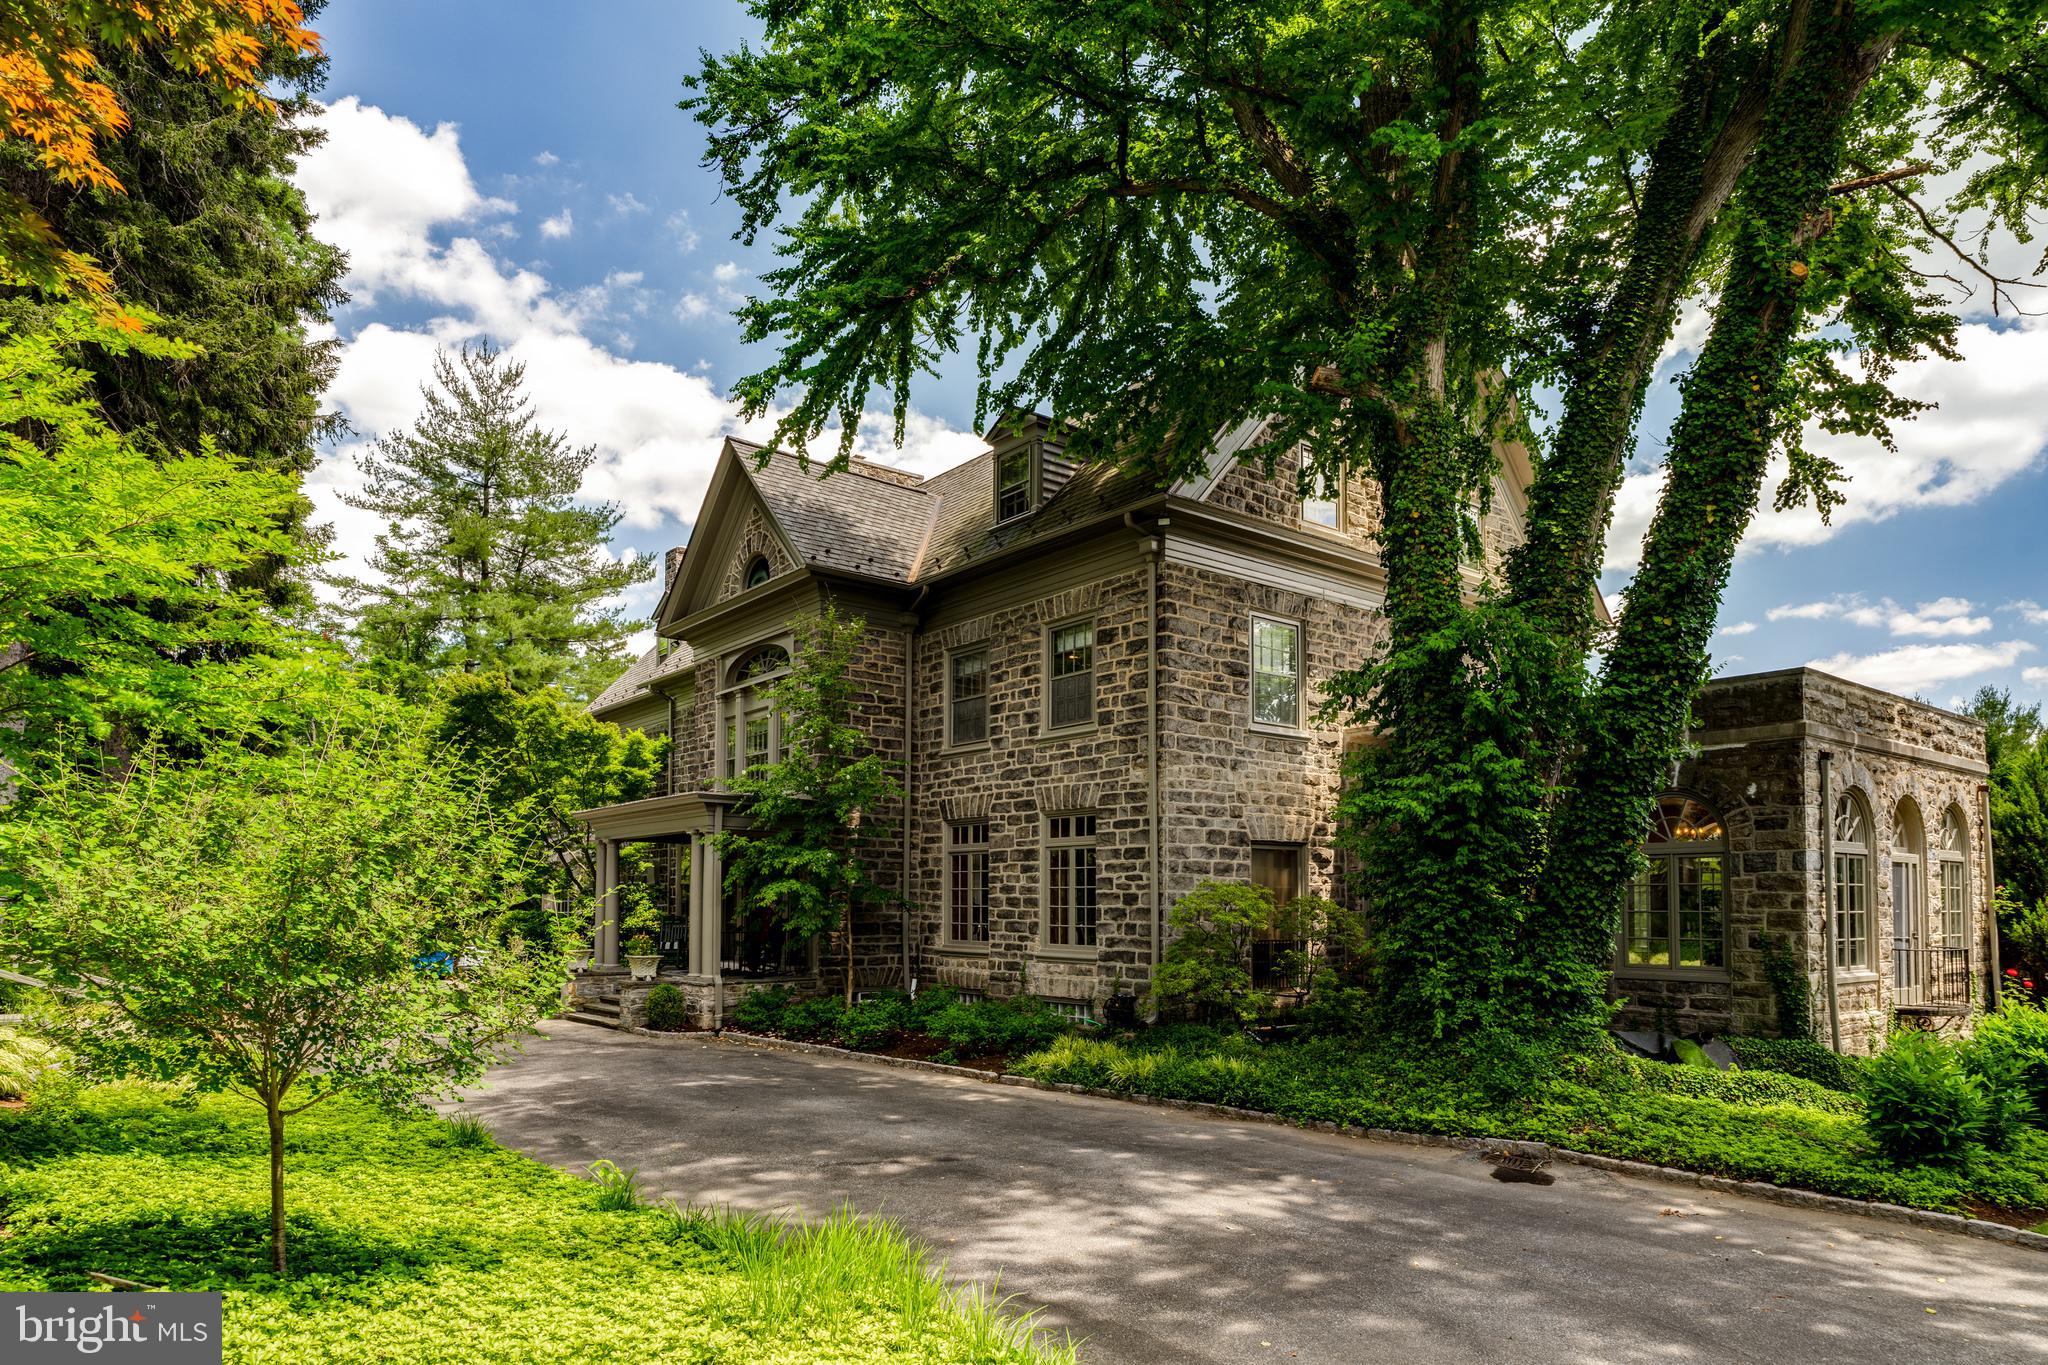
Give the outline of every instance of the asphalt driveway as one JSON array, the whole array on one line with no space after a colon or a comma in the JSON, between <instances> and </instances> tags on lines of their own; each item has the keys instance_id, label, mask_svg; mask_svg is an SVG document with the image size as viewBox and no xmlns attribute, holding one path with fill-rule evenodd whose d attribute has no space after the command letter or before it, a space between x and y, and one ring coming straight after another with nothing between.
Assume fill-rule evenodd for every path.
<instances>
[{"instance_id":1,"label":"asphalt driveway","mask_svg":"<svg viewBox=\"0 0 2048 1365\"><path fill-rule=\"evenodd\" d=\"M650 1193L689 1202L818 1215L843 1202L895 1218L950 1259L951 1271L1047 1306L1046 1322L1085 1337L1088 1362L1857 1362L1961 1362L2048 1358L2048 1253L1560 1166L1551 1186L1501 1182L1472 1154L1398 1146L716 1042L665 1043L559 1022L464 1102L508 1145L573 1170L601 1157L638 1168Z\"/></svg>"}]
</instances>

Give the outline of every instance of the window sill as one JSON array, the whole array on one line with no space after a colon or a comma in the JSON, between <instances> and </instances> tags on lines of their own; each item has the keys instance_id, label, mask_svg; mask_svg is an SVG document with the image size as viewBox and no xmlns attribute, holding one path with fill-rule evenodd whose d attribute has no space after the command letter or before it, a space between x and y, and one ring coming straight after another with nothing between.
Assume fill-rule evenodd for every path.
<instances>
[{"instance_id":1,"label":"window sill","mask_svg":"<svg viewBox=\"0 0 2048 1365\"><path fill-rule=\"evenodd\" d=\"M1730 983L1733 975L1726 968L1696 968L1641 966L1624 966L1615 969L1614 976L1619 979L1690 981L1716 983Z\"/></svg>"},{"instance_id":2,"label":"window sill","mask_svg":"<svg viewBox=\"0 0 2048 1365\"><path fill-rule=\"evenodd\" d=\"M1249 733L1284 739L1307 740L1311 737L1311 732L1305 728L1294 726L1287 726L1253 720L1248 723L1247 728Z\"/></svg>"},{"instance_id":3,"label":"window sill","mask_svg":"<svg viewBox=\"0 0 2048 1365\"><path fill-rule=\"evenodd\" d=\"M1065 739L1086 737L1095 733L1101 728L1098 720L1057 728L1049 727L1040 727L1039 738L1045 740Z\"/></svg>"},{"instance_id":4,"label":"window sill","mask_svg":"<svg viewBox=\"0 0 2048 1365\"><path fill-rule=\"evenodd\" d=\"M1040 944L1034 950L1033 956L1037 959L1067 962L1095 962L1099 960L1099 947L1076 948L1060 947Z\"/></svg>"},{"instance_id":5,"label":"window sill","mask_svg":"<svg viewBox=\"0 0 2048 1365\"><path fill-rule=\"evenodd\" d=\"M977 943L945 941L939 944L935 950L940 956L985 957L991 952L991 944L984 942Z\"/></svg>"},{"instance_id":6,"label":"window sill","mask_svg":"<svg viewBox=\"0 0 2048 1365\"><path fill-rule=\"evenodd\" d=\"M1881 980L1877 970L1867 968L1847 969L1838 967L1835 972L1836 986L1873 984Z\"/></svg>"},{"instance_id":7,"label":"window sill","mask_svg":"<svg viewBox=\"0 0 2048 1365\"><path fill-rule=\"evenodd\" d=\"M993 746L992 740L985 740L968 743L942 745L939 752L941 757L959 754L969 754L989 751Z\"/></svg>"}]
</instances>

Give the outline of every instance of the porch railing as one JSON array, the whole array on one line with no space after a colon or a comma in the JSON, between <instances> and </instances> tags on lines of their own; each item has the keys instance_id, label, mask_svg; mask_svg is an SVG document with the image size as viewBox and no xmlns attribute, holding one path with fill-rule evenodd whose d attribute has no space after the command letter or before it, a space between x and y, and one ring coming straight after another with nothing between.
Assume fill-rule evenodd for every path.
<instances>
[{"instance_id":1,"label":"porch railing","mask_svg":"<svg viewBox=\"0 0 2048 1365\"><path fill-rule=\"evenodd\" d=\"M1894 946L1894 1006L1968 1012L1976 989L1969 948Z\"/></svg>"}]
</instances>

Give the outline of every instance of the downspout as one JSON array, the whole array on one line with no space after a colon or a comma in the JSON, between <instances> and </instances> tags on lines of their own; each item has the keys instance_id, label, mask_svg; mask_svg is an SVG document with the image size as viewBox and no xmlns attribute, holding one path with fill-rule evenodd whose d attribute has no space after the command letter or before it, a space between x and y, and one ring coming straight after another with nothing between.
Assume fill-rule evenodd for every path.
<instances>
[{"instance_id":1,"label":"downspout","mask_svg":"<svg viewBox=\"0 0 2048 1365\"><path fill-rule=\"evenodd\" d=\"M1146 556L1147 656L1147 821L1149 838L1150 928L1151 947L1148 983L1155 981L1163 950L1163 895L1161 882L1160 779L1159 735L1158 608L1159 563L1163 553L1163 540L1158 530L1168 524L1162 516L1149 533L1138 525L1133 514L1127 511L1122 518L1126 527L1143 538Z\"/></svg>"},{"instance_id":2,"label":"downspout","mask_svg":"<svg viewBox=\"0 0 2048 1365\"><path fill-rule=\"evenodd\" d=\"M1979 789L1985 845L1985 869L1983 901L1988 911L1988 950L1986 954L1990 1007L1994 1012L2002 1007L2002 986L1999 929L1996 914L1998 884L1995 875L1995 858L1991 812L1991 789L1989 783L1979 783Z\"/></svg>"},{"instance_id":3,"label":"downspout","mask_svg":"<svg viewBox=\"0 0 2048 1365\"><path fill-rule=\"evenodd\" d=\"M918 594L909 607L910 620L906 627L905 654L906 661L904 807L902 861L902 901L900 909L901 952L904 989L914 1000L918 986L912 972L911 890L912 886L913 816L916 699L918 695L916 670L917 652L918 611L929 592L930 584L922 584Z\"/></svg>"},{"instance_id":4,"label":"downspout","mask_svg":"<svg viewBox=\"0 0 2048 1365\"><path fill-rule=\"evenodd\" d=\"M1832 897L1833 890L1832 847L1833 807L1831 789L1831 752L1824 750L1819 753L1820 811L1822 830L1822 920L1825 974L1831 1047L1837 1054L1841 1052L1839 1004L1836 976Z\"/></svg>"}]
</instances>

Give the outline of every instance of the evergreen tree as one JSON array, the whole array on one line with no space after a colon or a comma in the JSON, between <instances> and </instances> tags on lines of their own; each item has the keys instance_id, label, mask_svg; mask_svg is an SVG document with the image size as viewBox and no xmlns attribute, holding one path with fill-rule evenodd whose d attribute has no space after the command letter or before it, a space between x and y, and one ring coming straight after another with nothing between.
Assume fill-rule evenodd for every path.
<instances>
[{"instance_id":1,"label":"evergreen tree","mask_svg":"<svg viewBox=\"0 0 2048 1365\"><path fill-rule=\"evenodd\" d=\"M0 195L33 210L68 248L85 253L107 272L118 298L154 313L153 331L198 347L176 358L99 348L85 353L100 410L134 445L163 457L198 450L206 437L242 467L287 475L295 484L316 462L316 441L333 433L339 419L321 409L320 396L336 364L336 342L306 333L341 300L342 253L313 237L311 214L289 178L297 161L322 135L306 118L326 73L326 57L288 30L264 29L250 79L270 91L263 101L193 71L190 58L176 50L103 38L91 44L98 74L129 119L126 131L101 143L97 159L123 190L52 176L37 143L19 140L0 142ZM23 330L40 330L52 316L49 296L21 286L0 292L0 320ZM269 589L274 601L303 600L302 588L279 580L284 560L273 556L243 570L240 580ZM302 499L279 514L301 536L308 505Z\"/></svg>"},{"instance_id":2,"label":"evergreen tree","mask_svg":"<svg viewBox=\"0 0 2048 1365\"><path fill-rule=\"evenodd\" d=\"M580 505L574 498L596 454L538 426L522 390L525 368L485 343L436 356L434 385L422 387L425 408L412 429L390 434L359 460L368 484L348 502L389 519L370 562L379 581L338 580L347 593L361 647L405 685L446 670L501 672L521 691L559 683L582 692L616 662L632 623L604 601L653 575L652 557L634 553L615 559L608 551L609 534L622 515L615 504Z\"/></svg>"}]
</instances>

